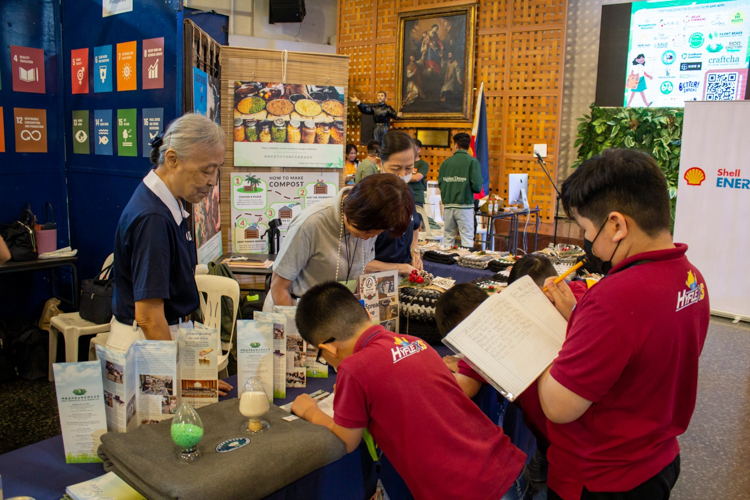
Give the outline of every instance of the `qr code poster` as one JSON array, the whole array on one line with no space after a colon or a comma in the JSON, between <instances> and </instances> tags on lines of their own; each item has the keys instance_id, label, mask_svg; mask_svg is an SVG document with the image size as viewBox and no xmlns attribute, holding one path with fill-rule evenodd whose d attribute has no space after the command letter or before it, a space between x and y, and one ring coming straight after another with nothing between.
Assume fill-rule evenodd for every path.
<instances>
[{"instance_id":1,"label":"qr code poster","mask_svg":"<svg viewBox=\"0 0 750 500\"><path fill-rule=\"evenodd\" d=\"M743 100L745 97L745 93L747 82L747 69L733 69L729 70L708 70L705 75L704 80L704 100L710 101L731 100Z\"/></svg>"}]
</instances>

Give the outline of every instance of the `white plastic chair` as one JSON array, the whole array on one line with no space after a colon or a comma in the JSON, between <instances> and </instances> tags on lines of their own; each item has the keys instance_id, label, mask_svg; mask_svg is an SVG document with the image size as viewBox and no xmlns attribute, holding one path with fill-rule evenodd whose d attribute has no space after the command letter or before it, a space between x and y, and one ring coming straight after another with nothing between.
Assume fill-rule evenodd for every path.
<instances>
[{"instance_id":1,"label":"white plastic chair","mask_svg":"<svg viewBox=\"0 0 750 500\"><path fill-rule=\"evenodd\" d=\"M428 213L424 207L416 206L416 210L422 217L423 223L425 230L419 232L419 240L428 240L443 241L443 235L439 231L431 229L428 218Z\"/></svg>"},{"instance_id":2,"label":"white plastic chair","mask_svg":"<svg viewBox=\"0 0 750 500\"><path fill-rule=\"evenodd\" d=\"M204 325L211 328L216 328L219 333L218 350L218 372L226 371L229 355L232 348L237 313L240 301L240 288L238 282L230 278L212 275L196 275L195 278L201 302L201 309L204 320ZM229 297L232 302L232 324L230 341L224 344L221 340L221 297Z\"/></svg>"},{"instance_id":3,"label":"white plastic chair","mask_svg":"<svg viewBox=\"0 0 750 500\"><path fill-rule=\"evenodd\" d=\"M64 337L66 358L66 362L78 362L78 345L80 337L86 335L96 335L102 333L109 332L110 328L110 323L102 324L96 324L88 321L81 318L78 312L59 314L51 318L49 333L49 373L48 377L50 381L54 381L54 374L52 365L56 362L58 340L58 336L61 332ZM114 259L114 254L110 254L105 261L102 267L102 270L112 264ZM108 273L104 278L110 277Z\"/></svg>"}]
</instances>

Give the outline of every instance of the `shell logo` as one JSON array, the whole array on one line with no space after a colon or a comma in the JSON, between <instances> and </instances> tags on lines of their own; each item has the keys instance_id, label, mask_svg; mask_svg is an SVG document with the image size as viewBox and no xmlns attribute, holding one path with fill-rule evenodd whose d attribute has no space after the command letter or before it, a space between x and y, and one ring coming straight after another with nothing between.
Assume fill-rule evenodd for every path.
<instances>
[{"instance_id":1,"label":"shell logo","mask_svg":"<svg viewBox=\"0 0 750 500\"><path fill-rule=\"evenodd\" d=\"M699 186L706 178L705 172L701 169L697 167L692 167L685 172L684 177L688 184L692 186Z\"/></svg>"}]
</instances>

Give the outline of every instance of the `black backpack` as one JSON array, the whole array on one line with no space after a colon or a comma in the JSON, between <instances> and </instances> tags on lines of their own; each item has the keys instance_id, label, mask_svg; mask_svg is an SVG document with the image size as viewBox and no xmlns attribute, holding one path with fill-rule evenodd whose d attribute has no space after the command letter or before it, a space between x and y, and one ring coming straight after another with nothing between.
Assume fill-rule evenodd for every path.
<instances>
[{"instance_id":1,"label":"black backpack","mask_svg":"<svg viewBox=\"0 0 750 500\"><path fill-rule=\"evenodd\" d=\"M34 231L35 216L31 210L30 204L27 204L22 212L19 220L10 225L3 224L8 227L5 231L3 237L10 251L13 261L19 262L36 260L38 255Z\"/></svg>"},{"instance_id":2,"label":"black backpack","mask_svg":"<svg viewBox=\"0 0 750 500\"><path fill-rule=\"evenodd\" d=\"M26 325L22 324L20 320L6 320L0 322L0 383L6 382L15 379L17 376L13 351L13 346L21 331Z\"/></svg>"},{"instance_id":3,"label":"black backpack","mask_svg":"<svg viewBox=\"0 0 750 500\"><path fill-rule=\"evenodd\" d=\"M14 343L13 348L13 353L17 370L19 376L27 380L35 380L46 378L49 372L49 333L34 326L30 325L25 329Z\"/></svg>"}]
</instances>

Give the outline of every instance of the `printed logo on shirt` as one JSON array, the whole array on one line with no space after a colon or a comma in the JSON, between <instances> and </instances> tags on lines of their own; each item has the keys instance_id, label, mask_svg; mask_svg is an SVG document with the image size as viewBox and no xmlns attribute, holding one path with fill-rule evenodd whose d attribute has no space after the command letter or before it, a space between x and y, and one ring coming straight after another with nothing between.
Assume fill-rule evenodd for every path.
<instances>
[{"instance_id":1,"label":"printed logo on shirt","mask_svg":"<svg viewBox=\"0 0 750 500\"><path fill-rule=\"evenodd\" d=\"M466 182L467 178L463 177L453 176L449 177L443 177L442 181L447 182Z\"/></svg>"},{"instance_id":2,"label":"printed logo on shirt","mask_svg":"<svg viewBox=\"0 0 750 500\"><path fill-rule=\"evenodd\" d=\"M695 275L689 269L687 279L686 281L687 289L678 292L678 297L676 311L679 311L704 299L705 295L705 287L703 283L698 283Z\"/></svg>"},{"instance_id":3,"label":"printed logo on shirt","mask_svg":"<svg viewBox=\"0 0 750 500\"><path fill-rule=\"evenodd\" d=\"M394 337L396 346L398 346L391 349L394 364L412 355L427 349L427 345L421 340L416 340L410 343L404 338Z\"/></svg>"}]
</instances>

